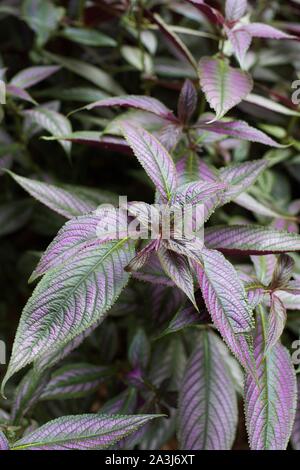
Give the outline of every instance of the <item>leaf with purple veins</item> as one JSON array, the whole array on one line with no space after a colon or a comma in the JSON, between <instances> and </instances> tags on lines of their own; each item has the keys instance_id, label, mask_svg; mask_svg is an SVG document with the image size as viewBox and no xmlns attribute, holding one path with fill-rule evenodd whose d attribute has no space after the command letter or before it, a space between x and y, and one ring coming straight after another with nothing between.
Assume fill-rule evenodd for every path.
<instances>
[{"instance_id":1,"label":"leaf with purple veins","mask_svg":"<svg viewBox=\"0 0 300 470\"><path fill-rule=\"evenodd\" d=\"M22 100L36 105L37 104L36 102L26 90L23 90L23 89L11 84L7 84L9 85L6 85L6 90L7 94Z\"/></svg>"},{"instance_id":2,"label":"leaf with purple veins","mask_svg":"<svg viewBox=\"0 0 300 470\"><path fill-rule=\"evenodd\" d=\"M193 273L191 269L190 265L187 259L183 256L161 247L157 252L158 257L165 272L173 281L177 286L177 287L183 291L194 305L197 310L198 308L195 299L194 292L194 288Z\"/></svg>"},{"instance_id":3,"label":"leaf with purple veins","mask_svg":"<svg viewBox=\"0 0 300 470\"><path fill-rule=\"evenodd\" d=\"M252 321L250 307L246 299L246 295L244 288L238 278L234 280L236 285L235 290L238 291L231 295L232 288L231 275L233 271L233 278L237 277L233 267L228 267L229 261L225 263L229 276L222 279L223 270L218 267L224 265L224 260L219 252L213 252L210 263L206 263L205 269L210 273L210 277L207 276L205 271L198 264L196 266L199 283L205 303L214 323L218 329L225 342L244 368L255 376L255 367L252 350L252 336L250 332L242 333L237 333L237 329L252 329L253 319ZM214 257L216 262L214 271L210 268ZM217 274L214 281L214 276L213 272ZM242 323L244 328L240 327Z\"/></svg>"},{"instance_id":4,"label":"leaf with purple veins","mask_svg":"<svg viewBox=\"0 0 300 470\"><path fill-rule=\"evenodd\" d=\"M298 374L297 383L297 387L298 391L297 396L297 404L295 420L291 438L292 445L295 451L296 450L300 450L300 377Z\"/></svg>"},{"instance_id":5,"label":"leaf with purple veins","mask_svg":"<svg viewBox=\"0 0 300 470\"><path fill-rule=\"evenodd\" d=\"M216 226L205 229L205 245L209 248L218 250L224 253L233 254L262 255L299 251L300 249L300 235L293 233L277 231L271 228L255 225L250 225L242 226Z\"/></svg>"},{"instance_id":6,"label":"leaf with purple veins","mask_svg":"<svg viewBox=\"0 0 300 470\"><path fill-rule=\"evenodd\" d=\"M152 113L157 115L167 120L174 121L176 122L177 120L172 111L166 107L163 103L156 99L151 97L140 95L125 95L127 96L122 96L107 98L97 101L88 105L81 109L91 110L95 108L106 107L111 107L116 106L136 109Z\"/></svg>"},{"instance_id":7,"label":"leaf with purple veins","mask_svg":"<svg viewBox=\"0 0 300 470\"><path fill-rule=\"evenodd\" d=\"M200 83L207 100L216 113L215 121L220 119L232 108L241 102L251 91L253 87L253 83L252 79L248 73L241 70L232 68L223 60L206 57L201 59L199 65Z\"/></svg>"},{"instance_id":8,"label":"leaf with purple veins","mask_svg":"<svg viewBox=\"0 0 300 470\"><path fill-rule=\"evenodd\" d=\"M278 257L276 265L273 274L270 286L270 289L278 289L283 288L287 286L293 274L295 267L295 262L288 254L283 254Z\"/></svg>"},{"instance_id":9,"label":"leaf with purple veins","mask_svg":"<svg viewBox=\"0 0 300 470\"><path fill-rule=\"evenodd\" d=\"M235 22L236 21L240 20L246 13L247 12L248 4L247 0L226 0L225 7L226 20Z\"/></svg>"},{"instance_id":10,"label":"leaf with purple veins","mask_svg":"<svg viewBox=\"0 0 300 470\"><path fill-rule=\"evenodd\" d=\"M71 188L67 190L58 186L20 176L12 172L9 172L13 179L26 191L33 197L46 206L63 216L69 219L78 216L96 209L97 204L90 201L85 197L76 194L76 191ZM107 195L106 202L109 202L109 198Z\"/></svg>"},{"instance_id":11,"label":"leaf with purple veins","mask_svg":"<svg viewBox=\"0 0 300 470\"><path fill-rule=\"evenodd\" d=\"M139 127L124 123L123 126L125 137L137 158L150 178L154 183L163 199L169 201L177 186L177 175L175 165L170 155L157 139L147 131Z\"/></svg>"},{"instance_id":12,"label":"leaf with purple veins","mask_svg":"<svg viewBox=\"0 0 300 470\"><path fill-rule=\"evenodd\" d=\"M7 381L12 375L30 363L50 354L54 354L72 342L95 324L104 319L105 314L118 297L128 281L128 274L123 270L135 254L133 244L126 239L106 243L96 247L92 246L80 252L65 265L48 272L38 284L23 311L16 335L11 358L6 375L2 383L2 392Z\"/></svg>"},{"instance_id":13,"label":"leaf with purple veins","mask_svg":"<svg viewBox=\"0 0 300 470\"><path fill-rule=\"evenodd\" d=\"M296 379L294 370L289 353L279 342L265 355L266 320L263 315L263 320L262 325L259 318L256 332L254 353L257 367L257 380L248 375L246 376L245 387L245 406L246 422L251 450L285 450L289 441L295 417L296 397Z\"/></svg>"},{"instance_id":14,"label":"leaf with purple veins","mask_svg":"<svg viewBox=\"0 0 300 470\"><path fill-rule=\"evenodd\" d=\"M219 172L219 180L228 185L228 189L225 190L222 196L223 197L222 202L224 204L236 198L240 194L247 190L251 186L253 185L258 178L264 171L268 166L268 162L265 160L257 160L239 164L233 164L223 168Z\"/></svg>"},{"instance_id":15,"label":"leaf with purple veins","mask_svg":"<svg viewBox=\"0 0 300 470\"><path fill-rule=\"evenodd\" d=\"M83 397L97 390L99 386L109 375L109 370L107 367L95 366L90 364L80 363L75 364L69 364L61 367L53 373L47 385L44 389L39 400L67 399Z\"/></svg>"},{"instance_id":16,"label":"leaf with purple veins","mask_svg":"<svg viewBox=\"0 0 300 470\"><path fill-rule=\"evenodd\" d=\"M10 84L20 88L25 89L29 88L38 83L44 80L58 71L62 67L58 66L34 66L36 67L31 67L23 70L19 72L11 79Z\"/></svg>"},{"instance_id":17,"label":"leaf with purple veins","mask_svg":"<svg viewBox=\"0 0 300 470\"><path fill-rule=\"evenodd\" d=\"M0 429L0 449L1 451L8 450L9 450L9 444L7 439L3 432Z\"/></svg>"},{"instance_id":18,"label":"leaf with purple veins","mask_svg":"<svg viewBox=\"0 0 300 470\"><path fill-rule=\"evenodd\" d=\"M51 421L14 443L12 449L15 450L81 450L104 449L114 444L134 432L150 420L163 415L132 415L127 416L115 415L115 416L96 414L87 414L83 415L65 416Z\"/></svg>"},{"instance_id":19,"label":"leaf with purple veins","mask_svg":"<svg viewBox=\"0 0 300 470\"><path fill-rule=\"evenodd\" d=\"M121 238L125 238L127 234L127 218L123 212L113 208L101 208L94 213L74 218L69 221L63 226L42 256L37 266L31 276L30 281L34 280L48 271L58 267L69 261L81 251L90 247L96 247L106 242L119 239L118 234L121 234ZM105 229L107 224L112 224Z\"/></svg>"},{"instance_id":20,"label":"leaf with purple veins","mask_svg":"<svg viewBox=\"0 0 300 470\"><path fill-rule=\"evenodd\" d=\"M249 332L253 329L254 325L252 317L252 312L248 304L247 297L244 287L231 263L220 253L213 250L203 249L200 255L207 282L207 288L202 293L208 309L214 320L218 317L220 308L227 318L235 334Z\"/></svg>"},{"instance_id":21,"label":"leaf with purple veins","mask_svg":"<svg viewBox=\"0 0 300 470\"><path fill-rule=\"evenodd\" d=\"M286 311L285 307L280 299L277 295L273 294L271 298L270 312L268 318L267 338L266 343L266 353L274 347L279 341L284 329L286 323L287 317Z\"/></svg>"},{"instance_id":22,"label":"leaf with purple veins","mask_svg":"<svg viewBox=\"0 0 300 470\"><path fill-rule=\"evenodd\" d=\"M242 121L231 121L227 122L219 121L210 124L200 123L196 127L206 131L222 135L228 135L235 138L252 142L256 142L273 147L283 147L263 132L250 126L246 122Z\"/></svg>"},{"instance_id":23,"label":"leaf with purple veins","mask_svg":"<svg viewBox=\"0 0 300 470\"><path fill-rule=\"evenodd\" d=\"M179 424L178 436L181 450L230 450L234 441L238 421L237 398L232 379L217 343L215 334L209 331L202 331L198 340L197 345L188 362L180 389L179 404L179 414L178 418Z\"/></svg>"},{"instance_id":24,"label":"leaf with purple veins","mask_svg":"<svg viewBox=\"0 0 300 470\"><path fill-rule=\"evenodd\" d=\"M53 110L41 106L31 110L27 110L23 112L24 116L28 117L35 123L47 131L53 136L61 136L66 135L72 133L72 127L70 121L63 115ZM59 142L63 148L68 155L70 155L71 149L71 142L65 141L63 140Z\"/></svg>"},{"instance_id":25,"label":"leaf with purple veins","mask_svg":"<svg viewBox=\"0 0 300 470\"><path fill-rule=\"evenodd\" d=\"M243 25L243 29L249 33L252 37L272 39L279 39L277 40L284 39L297 39L297 37L288 34L283 32L278 29L263 23L248 23L250 24Z\"/></svg>"},{"instance_id":26,"label":"leaf with purple veins","mask_svg":"<svg viewBox=\"0 0 300 470\"><path fill-rule=\"evenodd\" d=\"M234 52L242 68L243 67L246 55L249 49L252 42L252 37L250 33L246 31L242 28L233 29L228 29L227 34L232 46Z\"/></svg>"},{"instance_id":27,"label":"leaf with purple veins","mask_svg":"<svg viewBox=\"0 0 300 470\"><path fill-rule=\"evenodd\" d=\"M185 123L189 121L196 109L198 97L197 92L193 83L189 80L185 80L185 81L180 93L178 103L178 115L181 122Z\"/></svg>"}]
</instances>

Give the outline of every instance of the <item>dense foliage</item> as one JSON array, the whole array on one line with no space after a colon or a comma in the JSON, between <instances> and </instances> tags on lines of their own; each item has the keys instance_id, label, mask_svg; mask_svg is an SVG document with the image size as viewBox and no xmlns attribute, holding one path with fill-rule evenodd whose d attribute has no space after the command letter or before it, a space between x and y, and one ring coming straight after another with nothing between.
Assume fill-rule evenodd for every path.
<instances>
[{"instance_id":1,"label":"dense foliage","mask_svg":"<svg viewBox=\"0 0 300 470\"><path fill-rule=\"evenodd\" d=\"M1 362L9 358L8 365L1 364L2 394L0 401L0 449L179 449L192 450L215 449L300 449L300 405L296 394L300 387L300 257L299 214L300 150L299 1L231 0L88 0L3 0L0 5L0 258L0 316ZM193 240L177 233L173 218L168 238L161 231L167 213L188 207L197 212L192 219ZM147 239L148 217L154 210L158 221L153 237ZM119 208L118 196L128 196L128 206ZM138 236L127 230L134 221Z\"/></svg>"}]
</instances>

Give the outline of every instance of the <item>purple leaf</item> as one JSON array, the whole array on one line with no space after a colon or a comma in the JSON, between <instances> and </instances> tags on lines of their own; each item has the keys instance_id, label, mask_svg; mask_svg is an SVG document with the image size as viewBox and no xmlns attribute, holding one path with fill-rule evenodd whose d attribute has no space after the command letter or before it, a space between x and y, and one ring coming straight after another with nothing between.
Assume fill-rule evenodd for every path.
<instances>
[{"instance_id":1,"label":"purple leaf","mask_svg":"<svg viewBox=\"0 0 300 470\"><path fill-rule=\"evenodd\" d=\"M253 185L258 178L268 166L268 162L265 160L257 160L239 164L234 164L227 167L222 168L219 172L219 178L222 182L227 184L229 186L227 190L225 190L222 196L223 199L222 202L224 204L236 198L240 194L247 190L251 186Z\"/></svg>"},{"instance_id":2,"label":"purple leaf","mask_svg":"<svg viewBox=\"0 0 300 470\"><path fill-rule=\"evenodd\" d=\"M210 317L206 308L202 295L200 295L200 290L195 295L197 305L198 309L196 310L193 304L183 308L180 308L178 312L168 325L159 336L160 337L179 331L185 328L190 326L202 324L206 324L210 322Z\"/></svg>"},{"instance_id":3,"label":"purple leaf","mask_svg":"<svg viewBox=\"0 0 300 470\"><path fill-rule=\"evenodd\" d=\"M271 254L270 255L252 256L251 255L251 260L253 263L255 270L256 275L258 280L265 286L268 286L271 281L273 274L277 261L277 259L275 255Z\"/></svg>"},{"instance_id":4,"label":"purple leaf","mask_svg":"<svg viewBox=\"0 0 300 470\"><path fill-rule=\"evenodd\" d=\"M264 356L265 352L265 342L264 338L266 334L265 317L261 326L259 319L255 340L255 346L254 353L257 366L257 380L248 375L246 376L245 387L245 407L246 421L251 450L285 450L289 440L294 422L296 402L296 379L295 374L288 351L279 343L275 346Z\"/></svg>"},{"instance_id":5,"label":"purple leaf","mask_svg":"<svg viewBox=\"0 0 300 470\"><path fill-rule=\"evenodd\" d=\"M276 218L280 217L285 218L285 215L274 209L271 206L258 201L258 200L249 194L245 192L243 192L234 197L234 202L240 206L256 214L261 215L265 217L272 218Z\"/></svg>"},{"instance_id":6,"label":"purple leaf","mask_svg":"<svg viewBox=\"0 0 300 470\"><path fill-rule=\"evenodd\" d=\"M182 123L186 123L190 120L194 113L196 109L198 99L197 92L193 83L189 80L185 80L184 84L181 90L178 102L178 114L179 118Z\"/></svg>"},{"instance_id":7,"label":"purple leaf","mask_svg":"<svg viewBox=\"0 0 300 470\"><path fill-rule=\"evenodd\" d=\"M263 132L250 126L244 121L238 121L224 122L220 121L209 124L198 124L197 127L206 131L211 132L218 134L224 135L228 135L235 138L252 142L256 142L273 147L281 148L283 146L279 144L269 137Z\"/></svg>"},{"instance_id":8,"label":"purple leaf","mask_svg":"<svg viewBox=\"0 0 300 470\"><path fill-rule=\"evenodd\" d=\"M253 286L253 287L246 284L245 288L247 292L248 302L252 310L253 309L257 307L257 306L261 304L264 298L265 291L264 288Z\"/></svg>"},{"instance_id":9,"label":"purple leaf","mask_svg":"<svg viewBox=\"0 0 300 470\"><path fill-rule=\"evenodd\" d=\"M223 354L219 349L215 334L209 331L202 331L196 347L187 364L180 391L179 400L179 425L178 436L181 450L230 450L234 441L238 419L237 400L232 379L226 364L223 360Z\"/></svg>"},{"instance_id":10,"label":"purple leaf","mask_svg":"<svg viewBox=\"0 0 300 470\"><path fill-rule=\"evenodd\" d=\"M223 25L223 24L225 20L222 15L219 11L206 4L203 0L186 0L193 5L202 13L208 18L211 23L218 25Z\"/></svg>"},{"instance_id":11,"label":"purple leaf","mask_svg":"<svg viewBox=\"0 0 300 470\"><path fill-rule=\"evenodd\" d=\"M138 271L133 272L132 275L135 278L141 281L148 282L162 286L162 285L169 286L174 286L173 282L165 273L162 269L161 264L159 261L156 253L152 252L147 262L143 267L143 268Z\"/></svg>"},{"instance_id":12,"label":"purple leaf","mask_svg":"<svg viewBox=\"0 0 300 470\"><path fill-rule=\"evenodd\" d=\"M187 183L183 185L178 187L175 193L172 198L172 204L179 204L184 206L186 204L195 205L200 204L213 196L215 196L226 188L225 184L221 182L213 182L200 181L196 182Z\"/></svg>"},{"instance_id":13,"label":"purple leaf","mask_svg":"<svg viewBox=\"0 0 300 470\"><path fill-rule=\"evenodd\" d=\"M36 102L25 89L24 91L23 89L11 84L9 84L6 86L6 90L7 94L20 99L24 101L29 102L33 104L37 104Z\"/></svg>"},{"instance_id":14,"label":"purple leaf","mask_svg":"<svg viewBox=\"0 0 300 470\"><path fill-rule=\"evenodd\" d=\"M63 115L53 110L41 106L32 110L28 110L23 112L24 115L29 117L33 122L41 127L47 131L53 136L58 136L58 137L72 133L72 129L70 121ZM59 142L64 149L68 156L71 151L71 143L67 141L63 140Z\"/></svg>"},{"instance_id":15,"label":"purple leaf","mask_svg":"<svg viewBox=\"0 0 300 470\"><path fill-rule=\"evenodd\" d=\"M300 450L300 377L298 374L297 385L298 392L297 394L298 398L297 399L297 405L295 421L292 433L291 439L294 450Z\"/></svg>"},{"instance_id":16,"label":"purple leaf","mask_svg":"<svg viewBox=\"0 0 300 470\"><path fill-rule=\"evenodd\" d=\"M50 137L46 140L58 140L67 141L79 144L81 144L97 148L104 148L105 150L118 152L130 155L132 155L132 151L127 142L123 139L116 137L101 135L100 132L94 131L77 131L70 134L57 137Z\"/></svg>"},{"instance_id":17,"label":"purple leaf","mask_svg":"<svg viewBox=\"0 0 300 470\"><path fill-rule=\"evenodd\" d=\"M234 22L241 19L246 13L248 7L247 0L226 0L225 7L226 20L232 21Z\"/></svg>"},{"instance_id":18,"label":"purple leaf","mask_svg":"<svg viewBox=\"0 0 300 470\"><path fill-rule=\"evenodd\" d=\"M111 415L127 413L126 414L132 413L136 410L137 400L137 392L135 388L130 387L104 404L101 408L101 414Z\"/></svg>"},{"instance_id":19,"label":"purple leaf","mask_svg":"<svg viewBox=\"0 0 300 470\"><path fill-rule=\"evenodd\" d=\"M206 263L204 263L205 270L197 266L197 272L199 283L206 306L215 324L226 343L236 357L244 368L254 373L254 366L252 354L252 337L250 333L237 333L237 331L246 330L250 331L252 328L252 321L250 308L246 299L246 294L243 286L236 273L230 263L224 259L220 253L212 251L210 257L206 255Z\"/></svg>"},{"instance_id":20,"label":"purple leaf","mask_svg":"<svg viewBox=\"0 0 300 470\"><path fill-rule=\"evenodd\" d=\"M229 66L224 60L205 57L200 60L199 67L200 83L207 100L216 113L215 121L220 119L232 108L241 102L251 91L253 87L253 81L249 74L239 69L235 69Z\"/></svg>"},{"instance_id":21,"label":"purple leaf","mask_svg":"<svg viewBox=\"0 0 300 470\"><path fill-rule=\"evenodd\" d=\"M146 111L158 115L164 119L177 122L177 118L174 116L173 112L157 99L151 97L140 95L129 95L125 96L121 96L103 99L90 104L80 109L91 110L95 108L104 107L111 107L116 106L136 109Z\"/></svg>"},{"instance_id":22,"label":"purple leaf","mask_svg":"<svg viewBox=\"0 0 300 470\"><path fill-rule=\"evenodd\" d=\"M55 372L44 389L39 400L67 399L83 397L97 390L99 386L108 376L108 369L105 367L96 366L89 364L80 363L76 364L70 364L62 367Z\"/></svg>"},{"instance_id":23,"label":"purple leaf","mask_svg":"<svg viewBox=\"0 0 300 470\"><path fill-rule=\"evenodd\" d=\"M181 58L187 62L197 71L197 64L194 58L186 46L177 34L172 31L168 25L159 15L155 13L153 14L148 11L147 14L150 19L156 24L168 42Z\"/></svg>"},{"instance_id":24,"label":"purple leaf","mask_svg":"<svg viewBox=\"0 0 300 470\"><path fill-rule=\"evenodd\" d=\"M42 372L46 369L48 369L52 367L62 360L67 356L83 342L102 322L103 318L100 317L100 319L90 327L81 333L62 347L51 351L35 361L34 367L38 372Z\"/></svg>"},{"instance_id":25,"label":"purple leaf","mask_svg":"<svg viewBox=\"0 0 300 470\"><path fill-rule=\"evenodd\" d=\"M155 240L150 242L136 254L136 255L124 269L128 272L133 273L141 269L149 259L152 253L155 251L156 247L156 242Z\"/></svg>"},{"instance_id":26,"label":"purple leaf","mask_svg":"<svg viewBox=\"0 0 300 470\"><path fill-rule=\"evenodd\" d=\"M243 25L243 29L249 33L253 37L263 38L276 39L297 39L297 37L290 35L279 30L278 29L263 23L251 23L249 24Z\"/></svg>"},{"instance_id":27,"label":"purple leaf","mask_svg":"<svg viewBox=\"0 0 300 470\"><path fill-rule=\"evenodd\" d=\"M176 169L172 158L169 154L156 138L144 129L128 124L123 124L124 132L125 136L135 155L157 188L160 194L165 201L169 201L177 186L177 178Z\"/></svg>"},{"instance_id":28,"label":"purple leaf","mask_svg":"<svg viewBox=\"0 0 300 470\"><path fill-rule=\"evenodd\" d=\"M8 172L19 185L33 197L51 209L69 219L78 216L96 209L97 204L87 200L88 199L76 194L76 193L71 187L68 191L57 186L23 177L11 172ZM104 198L102 202L109 202L109 197Z\"/></svg>"},{"instance_id":29,"label":"purple leaf","mask_svg":"<svg viewBox=\"0 0 300 470\"><path fill-rule=\"evenodd\" d=\"M150 420L162 416L160 415L143 415L115 416L96 414L85 414L87 415L65 416L51 421L14 443L12 450L81 450L104 449L114 444L134 432Z\"/></svg>"},{"instance_id":30,"label":"purple leaf","mask_svg":"<svg viewBox=\"0 0 300 470\"><path fill-rule=\"evenodd\" d=\"M295 261L289 255L283 254L279 256L274 270L270 287L272 289L279 289L287 286L293 274L295 267Z\"/></svg>"},{"instance_id":31,"label":"purple leaf","mask_svg":"<svg viewBox=\"0 0 300 470\"><path fill-rule=\"evenodd\" d=\"M162 240L162 245L166 248L180 255L183 255L191 260L193 260L197 263L200 259L200 254L203 248L203 237L198 234L194 234L196 235L190 239L184 238L179 238L178 235L175 239L171 239L173 238Z\"/></svg>"},{"instance_id":32,"label":"purple leaf","mask_svg":"<svg viewBox=\"0 0 300 470\"><path fill-rule=\"evenodd\" d=\"M2 392L8 379L16 372L20 370L26 365L49 354L53 355L82 335L87 330L104 319L105 314L116 300L128 281L128 276L123 269L134 255L133 244L125 239L106 243L96 247L92 246L82 250L66 264L47 273L38 284L23 311L16 335L12 354L6 375L2 384Z\"/></svg>"},{"instance_id":33,"label":"purple leaf","mask_svg":"<svg viewBox=\"0 0 300 470\"><path fill-rule=\"evenodd\" d=\"M165 249L162 246L157 253L158 257L163 268L166 273L173 281L177 286L177 287L183 291L194 305L197 310L198 308L195 300L194 291L193 273L188 261L185 257L181 255Z\"/></svg>"},{"instance_id":34,"label":"purple leaf","mask_svg":"<svg viewBox=\"0 0 300 470\"><path fill-rule=\"evenodd\" d=\"M250 33L246 31L242 28L236 29L228 29L227 34L233 48L233 50L242 68L243 67L247 51L248 51L252 42L252 37Z\"/></svg>"},{"instance_id":35,"label":"purple leaf","mask_svg":"<svg viewBox=\"0 0 300 470\"><path fill-rule=\"evenodd\" d=\"M202 293L209 311L213 319L219 321L222 315L226 316L231 326L234 333L242 333L249 332L253 329L254 325L252 317L252 313L247 301L247 296L244 287L232 265L226 260L222 254L216 251L212 250L203 249L200 255L203 264L204 276L206 285L206 289Z\"/></svg>"},{"instance_id":36,"label":"purple leaf","mask_svg":"<svg viewBox=\"0 0 300 470\"><path fill-rule=\"evenodd\" d=\"M265 349L266 347L266 353L274 347L279 341L284 329L286 322L287 317L286 310L281 300L274 294L272 294L271 299L270 314L269 312L268 322L267 337L266 344Z\"/></svg>"},{"instance_id":37,"label":"purple leaf","mask_svg":"<svg viewBox=\"0 0 300 470\"><path fill-rule=\"evenodd\" d=\"M181 136L182 138L182 133L183 129L181 124L177 123L171 123L169 122L154 133L155 136L159 141L168 151L172 151L176 146L180 140Z\"/></svg>"},{"instance_id":38,"label":"purple leaf","mask_svg":"<svg viewBox=\"0 0 300 470\"><path fill-rule=\"evenodd\" d=\"M8 450L9 450L9 444L7 439L2 431L0 429L0 449L1 451Z\"/></svg>"},{"instance_id":39,"label":"purple leaf","mask_svg":"<svg viewBox=\"0 0 300 470\"><path fill-rule=\"evenodd\" d=\"M209 248L218 250L224 253L233 254L262 255L287 252L300 251L300 236L297 234L277 231L267 227L246 225L248 226L222 226L212 227L205 230L205 245Z\"/></svg>"},{"instance_id":40,"label":"purple leaf","mask_svg":"<svg viewBox=\"0 0 300 470\"><path fill-rule=\"evenodd\" d=\"M15 425L19 424L22 417L29 413L39 400L42 393L46 386L49 379L49 371L44 371L40 373L32 369L24 376L24 377L18 386L16 390L11 413L11 419L14 424Z\"/></svg>"},{"instance_id":41,"label":"purple leaf","mask_svg":"<svg viewBox=\"0 0 300 470\"><path fill-rule=\"evenodd\" d=\"M217 171L204 162L204 160L199 158L198 154L194 152L189 152L189 154L180 159L177 163L176 167L179 181L181 185L192 182L199 182L199 179L203 181L210 182L214 183L218 181Z\"/></svg>"},{"instance_id":42,"label":"purple leaf","mask_svg":"<svg viewBox=\"0 0 300 470\"><path fill-rule=\"evenodd\" d=\"M61 66L37 66L35 67L31 67L23 70L18 73L11 79L10 84L22 89L26 89L31 87L36 84L44 80L53 74L60 70Z\"/></svg>"}]
</instances>

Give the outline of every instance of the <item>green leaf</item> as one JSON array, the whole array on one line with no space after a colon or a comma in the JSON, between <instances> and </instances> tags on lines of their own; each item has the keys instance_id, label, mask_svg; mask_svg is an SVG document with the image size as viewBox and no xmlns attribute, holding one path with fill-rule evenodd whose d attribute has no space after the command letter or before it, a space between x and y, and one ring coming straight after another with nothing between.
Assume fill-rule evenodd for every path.
<instances>
[{"instance_id":1,"label":"green leaf","mask_svg":"<svg viewBox=\"0 0 300 470\"><path fill-rule=\"evenodd\" d=\"M21 13L24 20L37 35L37 43L40 47L44 45L57 28L65 13L65 9L60 7L56 7L50 0L23 0Z\"/></svg>"},{"instance_id":2,"label":"green leaf","mask_svg":"<svg viewBox=\"0 0 300 470\"><path fill-rule=\"evenodd\" d=\"M74 42L88 46L103 47L115 47L117 43L115 40L104 34L92 29L88 29L71 27L67 27L59 34L62 36Z\"/></svg>"},{"instance_id":3,"label":"green leaf","mask_svg":"<svg viewBox=\"0 0 300 470\"><path fill-rule=\"evenodd\" d=\"M30 110L24 111L24 115L30 117L34 123L38 124L41 127L46 130L52 135L56 136L60 136L72 133L72 129L70 121L66 117L61 114L57 112L44 107L41 107ZM59 141L61 145L69 157L71 150L71 143L67 141Z\"/></svg>"},{"instance_id":4,"label":"green leaf","mask_svg":"<svg viewBox=\"0 0 300 470\"><path fill-rule=\"evenodd\" d=\"M99 68L95 66L76 59L61 56L51 53L44 51L43 53L47 58L64 67L74 73L93 83L98 87L114 95L125 94L124 90L115 82L111 75L105 72Z\"/></svg>"}]
</instances>

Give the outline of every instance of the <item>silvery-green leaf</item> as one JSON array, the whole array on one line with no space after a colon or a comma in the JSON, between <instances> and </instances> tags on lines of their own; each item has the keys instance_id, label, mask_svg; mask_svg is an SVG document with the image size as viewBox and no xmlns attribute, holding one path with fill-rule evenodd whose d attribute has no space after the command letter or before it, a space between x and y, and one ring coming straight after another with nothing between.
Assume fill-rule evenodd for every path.
<instances>
[{"instance_id":1,"label":"silvery-green leaf","mask_svg":"<svg viewBox=\"0 0 300 470\"><path fill-rule=\"evenodd\" d=\"M63 115L55 111L49 109L45 107L38 107L31 110L24 111L24 115L29 117L34 122L54 136L61 136L72 133L72 129L70 121ZM60 141L62 146L69 156L71 149L71 143L66 141Z\"/></svg>"},{"instance_id":2,"label":"silvery-green leaf","mask_svg":"<svg viewBox=\"0 0 300 470\"><path fill-rule=\"evenodd\" d=\"M134 432L150 420L162 415L136 415L128 416L117 415L113 416L107 415L85 414L87 415L65 416L51 421L14 443L12 447L13 450L81 450L104 449L114 444Z\"/></svg>"},{"instance_id":3,"label":"silvery-green leaf","mask_svg":"<svg viewBox=\"0 0 300 470\"><path fill-rule=\"evenodd\" d=\"M300 247L300 238L299 234L278 231L268 227L253 225L239 226L217 226L205 229L205 242L206 246L229 254L238 254L263 255L277 253L299 251Z\"/></svg>"},{"instance_id":4,"label":"silvery-green leaf","mask_svg":"<svg viewBox=\"0 0 300 470\"><path fill-rule=\"evenodd\" d=\"M39 400L67 399L83 397L97 390L98 386L109 376L109 371L107 367L95 366L90 364L80 363L75 364L69 364L61 367L53 373L47 385L44 389Z\"/></svg>"},{"instance_id":5,"label":"silvery-green leaf","mask_svg":"<svg viewBox=\"0 0 300 470\"><path fill-rule=\"evenodd\" d=\"M157 188L160 194L165 201L169 201L173 192L175 191L177 184L177 175L175 165L171 157L167 151L153 135L141 128L127 123L123 123L124 134L135 155Z\"/></svg>"},{"instance_id":6,"label":"silvery-green leaf","mask_svg":"<svg viewBox=\"0 0 300 470\"><path fill-rule=\"evenodd\" d=\"M51 53L47 51L43 51L43 55L44 55L49 59L74 73L91 82L101 89L105 90L109 93L117 95L124 94L124 91L118 84L110 75L99 68L93 65L73 58L61 56L56 54Z\"/></svg>"},{"instance_id":7,"label":"silvery-green leaf","mask_svg":"<svg viewBox=\"0 0 300 470\"><path fill-rule=\"evenodd\" d=\"M113 242L109 242L98 246L93 246L81 251L67 264L53 270L45 275L35 289L23 311L16 335L11 358L6 375L2 384L2 392L7 381L12 375L30 363L62 349L102 319L107 311L117 299L128 280L128 274L125 273L124 269L134 255L133 244L125 239Z\"/></svg>"},{"instance_id":8,"label":"silvery-green leaf","mask_svg":"<svg viewBox=\"0 0 300 470\"><path fill-rule=\"evenodd\" d=\"M40 202L44 204L51 209L69 219L92 211L96 209L97 205L95 202L91 201L84 190L81 192L79 187L76 192L76 187L70 186L67 190L62 187L57 186L36 180L20 176L12 172L8 172L12 177L23 189ZM103 194L103 202L111 202L109 195ZM102 202L99 199L99 204Z\"/></svg>"},{"instance_id":9,"label":"silvery-green leaf","mask_svg":"<svg viewBox=\"0 0 300 470\"><path fill-rule=\"evenodd\" d=\"M57 72L60 68L59 66L34 66L36 67L31 67L23 70L19 72L11 79L10 84L20 88L25 89L29 88L38 83L44 80L53 74Z\"/></svg>"}]
</instances>

